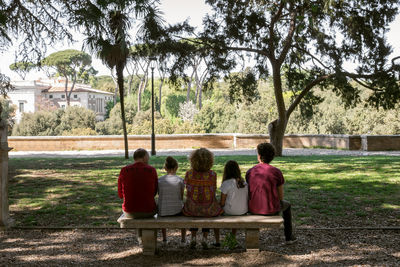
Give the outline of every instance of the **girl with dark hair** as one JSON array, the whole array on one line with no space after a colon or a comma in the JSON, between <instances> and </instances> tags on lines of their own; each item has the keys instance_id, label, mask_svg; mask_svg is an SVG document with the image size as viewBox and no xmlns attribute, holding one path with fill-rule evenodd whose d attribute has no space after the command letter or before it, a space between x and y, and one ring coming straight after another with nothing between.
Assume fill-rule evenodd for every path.
<instances>
[{"instance_id":1,"label":"girl with dark hair","mask_svg":"<svg viewBox=\"0 0 400 267\"><path fill-rule=\"evenodd\" d=\"M220 188L221 192L221 197L220 204L224 210L224 215L243 215L247 213L248 209L248 187L241 175L241 171L237 162L233 160L229 160L225 165L224 169L223 178L222 184ZM232 234L236 236L236 229L232 229Z\"/></svg>"}]
</instances>

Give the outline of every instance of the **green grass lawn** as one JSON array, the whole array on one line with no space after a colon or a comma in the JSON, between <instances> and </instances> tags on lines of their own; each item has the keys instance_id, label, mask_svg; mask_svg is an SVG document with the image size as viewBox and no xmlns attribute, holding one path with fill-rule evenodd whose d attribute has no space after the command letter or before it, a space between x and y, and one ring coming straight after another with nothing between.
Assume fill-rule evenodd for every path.
<instances>
[{"instance_id":1,"label":"green grass lawn","mask_svg":"<svg viewBox=\"0 0 400 267\"><path fill-rule=\"evenodd\" d=\"M278 157L271 163L282 170L286 180L285 187L285 196L292 204L295 223L306 227L331 227L387 226L400 225L400 157L385 157L381 156L361 157L321 156ZM36 158L10 159L9 164L10 179L9 184L9 194L10 214L15 220L17 226L118 226L116 220L121 212L121 202L117 194L117 178L121 167L131 163L133 159L127 160L116 158L72 159L58 158L50 159ZM246 171L256 163L255 156L220 156L215 158L214 169L218 175L218 187L220 187L224 163L230 159L238 161L244 175ZM165 157L152 157L150 164L155 166L160 176L165 174L162 168ZM178 175L183 176L189 165L186 156L176 157L179 162Z\"/></svg>"}]
</instances>

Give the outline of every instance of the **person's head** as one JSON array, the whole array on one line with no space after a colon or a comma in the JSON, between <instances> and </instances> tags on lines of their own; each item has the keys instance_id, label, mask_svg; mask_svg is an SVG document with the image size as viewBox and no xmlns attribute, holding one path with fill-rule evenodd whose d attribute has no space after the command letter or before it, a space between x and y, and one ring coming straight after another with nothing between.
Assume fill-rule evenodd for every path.
<instances>
[{"instance_id":1,"label":"person's head","mask_svg":"<svg viewBox=\"0 0 400 267\"><path fill-rule=\"evenodd\" d=\"M241 177L241 172L239 166L237 162L233 160L229 160L225 165L223 175L223 181L230 179L242 178Z\"/></svg>"},{"instance_id":2,"label":"person's head","mask_svg":"<svg viewBox=\"0 0 400 267\"><path fill-rule=\"evenodd\" d=\"M257 149L258 156L260 161L264 163L270 163L273 159L275 155L275 149L273 145L269 143L265 142L266 143L262 143L258 144Z\"/></svg>"},{"instance_id":3,"label":"person's head","mask_svg":"<svg viewBox=\"0 0 400 267\"><path fill-rule=\"evenodd\" d=\"M133 158L135 162L143 162L147 164L149 160L149 156L148 152L144 149L142 148L140 148L136 150L133 155Z\"/></svg>"},{"instance_id":4,"label":"person's head","mask_svg":"<svg viewBox=\"0 0 400 267\"><path fill-rule=\"evenodd\" d=\"M225 164L223 176L223 181L225 181L231 179L235 179L238 188L244 188L245 186L244 180L241 176L241 173L240 168L237 162L233 160L230 160Z\"/></svg>"},{"instance_id":5,"label":"person's head","mask_svg":"<svg viewBox=\"0 0 400 267\"><path fill-rule=\"evenodd\" d=\"M176 172L176 171L178 168L178 162L173 157L169 156L165 159L164 168L167 172Z\"/></svg>"},{"instance_id":6,"label":"person's head","mask_svg":"<svg viewBox=\"0 0 400 267\"><path fill-rule=\"evenodd\" d=\"M191 164L192 169L199 172L205 172L210 170L213 165L214 157L212 152L205 148L199 148L201 149L197 149L190 154L189 160Z\"/></svg>"}]
</instances>

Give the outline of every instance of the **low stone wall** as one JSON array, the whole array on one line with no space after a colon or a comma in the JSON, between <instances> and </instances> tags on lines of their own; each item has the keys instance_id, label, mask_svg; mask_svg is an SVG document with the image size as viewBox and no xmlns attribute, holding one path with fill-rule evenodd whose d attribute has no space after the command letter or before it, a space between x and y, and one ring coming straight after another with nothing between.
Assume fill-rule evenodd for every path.
<instances>
[{"instance_id":1,"label":"low stone wall","mask_svg":"<svg viewBox=\"0 0 400 267\"><path fill-rule=\"evenodd\" d=\"M9 146L13 148L13 151L52 151L75 150L124 150L123 136L40 136L36 137L24 136L10 136L8 140ZM386 150L400 150L400 135L393 136L351 135L285 135L283 144L284 148L324 148L373 151ZM204 147L215 149L241 149L254 148L261 142L269 141L269 135L229 134L179 134L175 135L156 135L156 149L190 149ZM150 135L133 136L128 136L129 149L133 150L140 147L151 149L151 144Z\"/></svg>"},{"instance_id":2,"label":"low stone wall","mask_svg":"<svg viewBox=\"0 0 400 267\"><path fill-rule=\"evenodd\" d=\"M362 150L369 151L381 151L396 150L400 150L400 135L363 135L361 136L362 144Z\"/></svg>"}]
</instances>

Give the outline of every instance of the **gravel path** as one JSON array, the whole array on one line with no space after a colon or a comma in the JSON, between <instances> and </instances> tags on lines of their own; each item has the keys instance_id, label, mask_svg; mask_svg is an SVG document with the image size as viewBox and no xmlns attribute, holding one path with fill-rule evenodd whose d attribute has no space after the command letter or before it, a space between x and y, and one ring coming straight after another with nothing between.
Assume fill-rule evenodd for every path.
<instances>
[{"instance_id":1,"label":"gravel path","mask_svg":"<svg viewBox=\"0 0 400 267\"><path fill-rule=\"evenodd\" d=\"M9 151L9 158L39 157L44 158L63 157L67 158L108 157L124 157L124 150L93 150L91 151L16 151ZM400 151L361 151L351 150L353 151L345 150L323 149L308 149L288 148L283 150L283 156L296 156L319 155L331 155L354 156L370 156L374 155L395 156L400 156ZM256 155L256 149L210 149L216 156L227 155ZM189 155L192 149L181 149L179 150L161 150L157 151L157 156L165 156L169 155L174 156ZM130 151L130 156L132 155L133 151Z\"/></svg>"}]
</instances>

